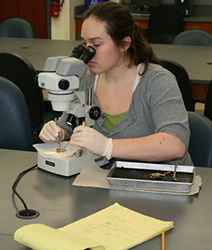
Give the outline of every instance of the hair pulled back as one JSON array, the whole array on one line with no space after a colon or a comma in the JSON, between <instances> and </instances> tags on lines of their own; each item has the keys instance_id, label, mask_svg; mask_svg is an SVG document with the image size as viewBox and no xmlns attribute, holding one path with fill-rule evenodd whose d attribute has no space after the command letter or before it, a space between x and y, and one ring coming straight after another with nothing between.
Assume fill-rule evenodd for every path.
<instances>
[{"instance_id":1,"label":"hair pulled back","mask_svg":"<svg viewBox=\"0 0 212 250\"><path fill-rule=\"evenodd\" d=\"M96 18L101 21L105 22L108 35L112 38L113 41L116 45L118 47L124 46L124 42L123 39L127 36L131 38L131 43L128 49L125 53L125 55L130 61L129 67L133 65L133 64L137 65L140 63L145 63L144 73L149 63L150 62L155 63L159 63L159 61L156 57L151 47L144 37L143 32L139 25L134 22L130 12L124 5L120 4L111 1L107 1L109 2L98 3L85 12L83 18L83 23L88 17L92 16Z\"/></svg>"}]
</instances>

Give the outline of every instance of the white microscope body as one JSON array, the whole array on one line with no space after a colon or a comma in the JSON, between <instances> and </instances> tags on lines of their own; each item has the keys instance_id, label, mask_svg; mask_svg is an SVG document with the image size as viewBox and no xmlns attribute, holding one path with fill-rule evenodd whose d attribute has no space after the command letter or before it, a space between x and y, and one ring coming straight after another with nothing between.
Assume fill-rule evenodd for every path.
<instances>
[{"instance_id":1,"label":"white microscope body","mask_svg":"<svg viewBox=\"0 0 212 250\"><path fill-rule=\"evenodd\" d=\"M79 77L83 77L87 70L86 64L91 60L95 53L95 49L89 46L85 49L81 44L73 50L71 57L52 57L48 58L45 64L44 71L38 75L38 83L40 87L48 90L48 98L52 104L53 110L58 111L64 111L72 115L71 119L79 118L83 118L88 126L94 126L95 120L99 118L100 114L100 110L98 106L93 106L93 90L88 88L87 94L83 91L76 91L79 87ZM88 95L88 103L85 103L86 99L86 94ZM72 122L68 121L70 123Z\"/></svg>"},{"instance_id":2,"label":"white microscope body","mask_svg":"<svg viewBox=\"0 0 212 250\"><path fill-rule=\"evenodd\" d=\"M86 49L82 44L73 49L71 57L66 56L64 57L51 57L46 60L44 71L38 75L38 86L48 90L48 98L52 104L53 110L58 111L64 111L69 114L69 118L66 123L73 126L72 127L76 126L76 119L81 119L85 121L87 126L93 126L100 115L101 111L98 106L93 106L93 89L88 89L87 94L83 91L78 91L80 79L79 78L84 76L87 70L86 64L92 59L95 54L95 49L89 45ZM92 155L96 161L100 165L106 164L107 162L104 158L97 156L86 150L83 150L83 153L68 160L58 159L54 158L48 159L38 153L38 166L43 169L60 175L67 176L79 173L87 160ZM88 95L87 104L86 101L86 94Z\"/></svg>"}]
</instances>

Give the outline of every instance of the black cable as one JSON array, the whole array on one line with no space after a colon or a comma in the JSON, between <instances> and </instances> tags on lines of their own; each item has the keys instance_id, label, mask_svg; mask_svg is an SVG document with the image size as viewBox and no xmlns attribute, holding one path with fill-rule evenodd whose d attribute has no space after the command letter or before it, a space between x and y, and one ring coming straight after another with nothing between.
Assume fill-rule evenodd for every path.
<instances>
[{"instance_id":1,"label":"black cable","mask_svg":"<svg viewBox=\"0 0 212 250\"><path fill-rule=\"evenodd\" d=\"M30 212L24 200L23 199L16 190L18 184L21 179L24 175L37 167L37 164L24 171L19 174L14 183L12 186L12 189L13 191L16 195L21 201L26 211L26 215L29 216L30 216Z\"/></svg>"}]
</instances>

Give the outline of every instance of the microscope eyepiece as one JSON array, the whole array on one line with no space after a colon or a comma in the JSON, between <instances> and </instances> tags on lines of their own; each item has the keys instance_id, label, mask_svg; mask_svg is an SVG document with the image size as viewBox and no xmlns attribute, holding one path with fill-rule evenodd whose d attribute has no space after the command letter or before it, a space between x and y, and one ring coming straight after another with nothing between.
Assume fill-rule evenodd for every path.
<instances>
[{"instance_id":1,"label":"microscope eyepiece","mask_svg":"<svg viewBox=\"0 0 212 250\"><path fill-rule=\"evenodd\" d=\"M92 59L96 52L94 48L91 46L89 46L86 48L81 44L79 45L73 49L72 54L69 56L72 57L77 58L81 60L86 64Z\"/></svg>"},{"instance_id":2,"label":"microscope eyepiece","mask_svg":"<svg viewBox=\"0 0 212 250\"><path fill-rule=\"evenodd\" d=\"M85 48L81 43L80 45L79 45L73 49L72 54L69 56L72 57L79 58L82 54Z\"/></svg>"},{"instance_id":3,"label":"microscope eyepiece","mask_svg":"<svg viewBox=\"0 0 212 250\"><path fill-rule=\"evenodd\" d=\"M96 50L91 46L87 46L89 47L85 48L82 54L79 59L81 60L86 64L92 59L96 52Z\"/></svg>"}]
</instances>

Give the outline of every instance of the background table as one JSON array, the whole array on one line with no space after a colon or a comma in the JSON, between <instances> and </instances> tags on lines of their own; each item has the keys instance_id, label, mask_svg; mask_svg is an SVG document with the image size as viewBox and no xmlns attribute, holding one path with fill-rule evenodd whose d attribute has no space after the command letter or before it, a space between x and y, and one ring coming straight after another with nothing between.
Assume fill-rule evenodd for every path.
<instances>
[{"instance_id":1,"label":"background table","mask_svg":"<svg viewBox=\"0 0 212 250\"><path fill-rule=\"evenodd\" d=\"M31 152L17 151L0 149L0 196L1 200L0 211L0 250L23 250L27 248L17 243L13 240L13 234L19 228L27 224L34 223L42 223L55 228L61 227L73 222L107 207L117 202L121 205L148 216L163 220L173 220L175 227L166 233L166 249L173 250L177 250L181 249L186 250L207 250L211 249L212 241L211 233L212 217L211 213L212 203L211 193L212 187L212 169L202 168L198 168L197 172L202 178L203 183L202 188L199 194L192 196L187 196L147 193L127 191L80 187L72 186L75 176L68 178L55 175L38 169L28 173L21 180L17 188L17 190L23 198L30 209L34 209L40 211L40 216L35 219L20 219L15 216L17 206L18 210L22 210L23 206L17 198L13 196L11 187L17 176L20 172L36 164L37 160L37 152ZM140 250L160 249L161 240L160 235L132 249Z\"/></svg>"},{"instance_id":2,"label":"background table","mask_svg":"<svg viewBox=\"0 0 212 250\"><path fill-rule=\"evenodd\" d=\"M22 56L31 62L31 63L37 71L42 71L44 67L46 59L49 57L54 56L67 56L71 55L72 49L80 43L79 41L56 40L44 39L36 39L14 38L8 38L0 37L0 52L9 52L16 53Z\"/></svg>"},{"instance_id":3,"label":"background table","mask_svg":"<svg viewBox=\"0 0 212 250\"><path fill-rule=\"evenodd\" d=\"M162 45L152 44L152 47L157 56L161 59L169 59L178 62L187 70L192 84L193 98L195 100L205 100L209 84L212 77L212 47L192 46L163 45ZM10 38L6 38L0 37L0 52L11 52L16 53L24 57L29 60L38 72L43 70L45 63L46 59L51 56L69 56L75 46L76 46L81 42L77 41L58 40L38 39Z\"/></svg>"},{"instance_id":4,"label":"background table","mask_svg":"<svg viewBox=\"0 0 212 250\"><path fill-rule=\"evenodd\" d=\"M199 46L165 45L156 45L152 44L153 49L157 56L161 59L167 59L172 60L179 63L185 68L188 73L192 86L192 92L193 100L205 100L210 81L212 78L212 46Z\"/></svg>"}]
</instances>

